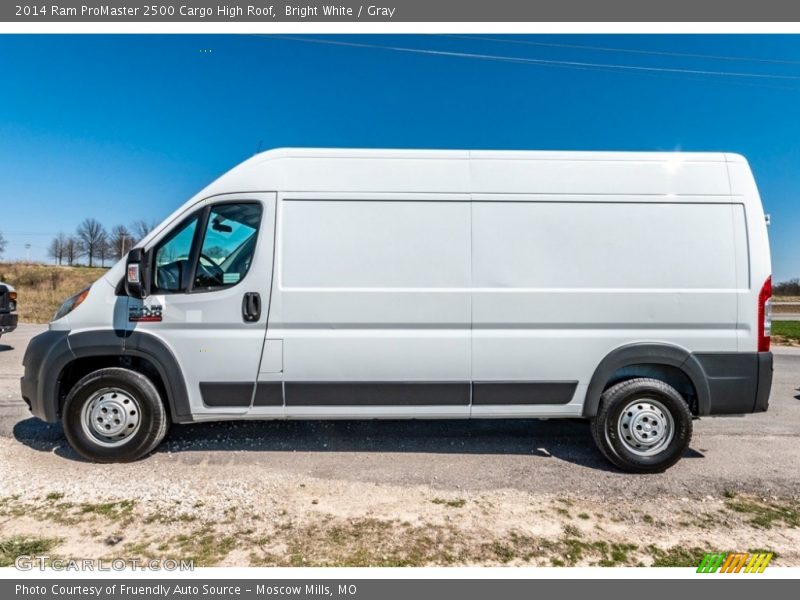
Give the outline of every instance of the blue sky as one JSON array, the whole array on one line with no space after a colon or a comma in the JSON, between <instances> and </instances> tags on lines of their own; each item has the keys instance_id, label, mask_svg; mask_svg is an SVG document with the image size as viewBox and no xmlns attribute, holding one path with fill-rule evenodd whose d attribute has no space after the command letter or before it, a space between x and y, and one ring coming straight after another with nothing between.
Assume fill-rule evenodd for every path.
<instances>
[{"instance_id":1,"label":"blue sky","mask_svg":"<svg viewBox=\"0 0 800 600\"><path fill-rule=\"evenodd\" d=\"M28 242L32 259L45 259L48 241L59 231L71 232L84 217L95 217L108 227L142 218L160 220L204 185L257 150L281 146L338 146L512 149L732 151L744 154L751 162L772 224L770 232L776 281L800 275L800 36L705 36L587 35L455 37L449 36L302 36L313 42L263 36L108 36L4 35L0 37L0 228L9 242L5 259L25 258ZM524 59L519 62L460 56L463 54ZM383 49L372 46L433 50L440 54Z\"/></svg>"}]
</instances>

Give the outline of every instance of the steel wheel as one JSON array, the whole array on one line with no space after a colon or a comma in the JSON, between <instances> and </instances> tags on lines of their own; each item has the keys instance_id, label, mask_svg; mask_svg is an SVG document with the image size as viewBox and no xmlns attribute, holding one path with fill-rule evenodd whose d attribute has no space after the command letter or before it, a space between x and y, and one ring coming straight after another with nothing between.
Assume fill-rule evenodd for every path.
<instances>
[{"instance_id":1,"label":"steel wheel","mask_svg":"<svg viewBox=\"0 0 800 600\"><path fill-rule=\"evenodd\" d=\"M129 438L137 433L140 426L141 408L136 398L131 394L119 388L110 387L99 390L92 395L82 408L81 422L84 433L99 444L108 447L115 447L124 444Z\"/></svg>"},{"instance_id":2,"label":"steel wheel","mask_svg":"<svg viewBox=\"0 0 800 600\"><path fill-rule=\"evenodd\" d=\"M636 455L644 457L656 455L669 445L675 435L675 426L673 418L669 410L658 400L651 398L639 398L628 403L619 416L617 425L618 435L620 440L627 450Z\"/></svg>"}]
</instances>

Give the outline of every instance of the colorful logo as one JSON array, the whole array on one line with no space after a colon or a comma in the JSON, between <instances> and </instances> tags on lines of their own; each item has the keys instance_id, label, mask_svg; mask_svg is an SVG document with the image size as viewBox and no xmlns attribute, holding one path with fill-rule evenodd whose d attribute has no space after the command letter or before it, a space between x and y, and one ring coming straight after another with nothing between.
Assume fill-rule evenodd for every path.
<instances>
[{"instance_id":1,"label":"colorful logo","mask_svg":"<svg viewBox=\"0 0 800 600\"><path fill-rule=\"evenodd\" d=\"M763 573L773 557L773 553L718 553L706 553L703 559L697 569L697 573L737 573L741 572L746 573Z\"/></svg>"}]
</instances>

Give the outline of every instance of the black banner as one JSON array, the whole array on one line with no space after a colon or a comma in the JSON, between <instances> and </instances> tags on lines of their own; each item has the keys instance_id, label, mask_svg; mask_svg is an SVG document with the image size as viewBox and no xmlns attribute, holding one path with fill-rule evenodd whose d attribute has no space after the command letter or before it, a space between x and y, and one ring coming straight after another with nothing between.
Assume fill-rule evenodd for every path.
<instances>
[{"instance_id":1,"label":"black banner","mask_svg":"<svg viewBox=\"0 0 800 600\"><path fill-rule=\"evenodd\" d=\"M489 2L474 0L382 0L376 3L364 3L345 0L322 2L312 0L293 2L262 0L154 0L150 2L131 0L60 0L44 2L35 0L27 2L0 2L0 21L23 22L282 22L710 22L783 22L800 20L800 3L783 0L762 0L756 3L737 0L672 0L668 3L637 0L493 0Z\"/></svg>"},{"instance_id":2,"label":"black banner","mask_svg":"<svg viewBox=\"0 0 800 600\"><path fill-rule=\"evenodd\" d=\"M648 600L672 600L676 597L723 597L727 600L760 596L790 597L795 586L792 580L767 579L762 575L739 575L700 574L690 579L636 579L569 580L561 579L436 579L424 580L402 579L294 579L280 580L136 579L122 580L84 579L0 581L0 597L9 600L184 600L261 600L268 598L299 600L320 600L329 598L337 600L441 600L446 597L462 600L484 600L488 598L501 598L505 600L530 600L536 598L582 598L605 597L609 594L630 595L637 588L645 589Z\"/></svg>"}]
</instances>

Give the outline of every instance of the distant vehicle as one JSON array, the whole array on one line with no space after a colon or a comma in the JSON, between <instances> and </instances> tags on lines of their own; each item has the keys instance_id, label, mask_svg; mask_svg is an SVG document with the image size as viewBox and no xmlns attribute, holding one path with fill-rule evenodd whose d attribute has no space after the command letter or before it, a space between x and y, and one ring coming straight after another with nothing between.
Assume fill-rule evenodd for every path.
<instances>
[{"instance_id":1,"label":"distant vehicle","mask_svg":"<svg viewBox=\"0 0 800 600\"><path fill-rule=\"evenodd\" d=\"M26 353L22 393L34 415L50 422L62 419L68 440L81 455L100 462L135 460L155 449L172 423L229 419L442 418L586 418L600 451L616 466L630 472L660 472L677 462L690 442L694 417L767 411L772 375L770 336L771 267L764 212L747 160L734 154L353 150L274 150L254 156L218 179L170 216L100 280L63 304L47 331L33 339Z\"/></svg>"},{"instance_id":2,"label":"distant vehicle","mask_svg":"<svg viewBox=\"0 0 800 600\"><path fill-rule=\"evenodd\" d=\"M6 283L0 282L0 336L5 333L9 333L15 330L18 322L17 307L17 293L11 285Z\"/></svg>"}]
</instances>

